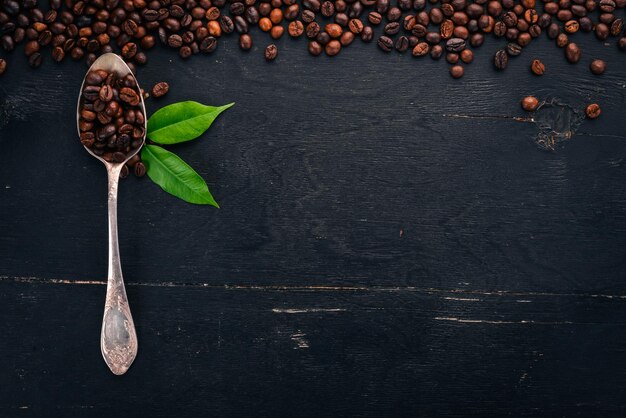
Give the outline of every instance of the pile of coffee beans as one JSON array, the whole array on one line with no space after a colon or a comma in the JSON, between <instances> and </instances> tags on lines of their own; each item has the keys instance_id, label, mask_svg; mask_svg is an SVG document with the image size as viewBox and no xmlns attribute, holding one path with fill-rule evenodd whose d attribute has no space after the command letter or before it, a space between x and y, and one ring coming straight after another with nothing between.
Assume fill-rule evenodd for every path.
<instances>
[{"instance_id":1,"label":"pile of coffee beans","mask_svg":"<svg viewBox=\"0 0 626 418\"><path fill-rule=\"evenodd\" d=\"M428 56L436 60L443 58L451 65L450 74L457 78L464 74L463 64L471 63L474 57L473 50L481 46L488 35L503 39L507 45L494 54L493 63L498 70L505 70L511 57L519 56L524 48L543 33L563 49L566 59L574 64L583 57L580 47L568 39L576 32L593 32L599 40L605 42L612 37L620 49L626 50L626 36L623 17L617 17L626 5L626 0L282 0L47 0L45 5L35 0L1 0L0 5L0 46L8 53L21 44L30 65L35 68L42 64L42 55L47 48L54 61L62 61L68 55L74 60L85 60L89 66L101 53L116 51L132 66L145 64L148 59L144 51L153 48L157 42L176 50L183 59L198 54L209 54L216 50L219 38L231 34L238 36L240 49L249 51L254 43L249 28L257 26L275 40L286 34L293 38L306 37L310 54L334 56L359 37L364 43L375 40L383 52L409 52L416 57ZM264 57L270 62L279 54L276 45L271 44L264 49ZM0 57L0 75L7 70L7 62ZM533 72L544 71L534 65ZM600 71L594 64L592 71Z\"/></svg>"},{"instance_id":2,"label":"pile of coffee beans","mask_svg":"<svg viewBox=\"0 0 626 418\"><path fill-rule=\"evenodd\" d=\"M79 115L80 142L96 155L102 157L105 161L119 163L126 161L129 155L136 151L142 146L145 133L145 116L142 110L140 93L133 76L129 74L123 77L119 77L114 73L110 73L103 70L93 70L88 73L85 79Z\"/></svg>"}]
</instances>

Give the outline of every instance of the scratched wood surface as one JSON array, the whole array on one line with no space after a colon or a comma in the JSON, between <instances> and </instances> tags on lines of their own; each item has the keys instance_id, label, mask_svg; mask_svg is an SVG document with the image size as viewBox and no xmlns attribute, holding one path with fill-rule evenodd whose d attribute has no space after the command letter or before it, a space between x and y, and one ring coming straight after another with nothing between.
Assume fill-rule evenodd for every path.
<instances>
[{"instance_id":1,"label":"scratched wood surface","mask_svg":"<svg viewBox=\"0 0 626 418\"><path fill-rule=\"evenodd\" d=\"M449 79L446 63L380 52L374 45L355 44L333 59L308 57L304 42L279 40L280 57L269 65L262 60L262 36L251 53L239 53L234 37L221 43L217 54L182 62L168 51L154 50L138 78L147 87L164 79L173 89L163 100L147 102L149 111L178 100L195 100L210 104L236 103L201 140L173 148L206 178L222 209L192 206L176 200L145 179L124 179L120 192L120 232L123 267L140 342L138 359L125 377L112 376L99 355L99 335L106 271L105 170L78 145L73 109L85 66L69 62L30 72L19 55L10 55L10 68L0 82L0 416L199 416L622 416L626 414L626 280L625 54L588 36L574 36L584 49L583 63L572 67L546 39L534 44L501 75L492 70L489 59L499 43L487 41L461 81ZM572 138L552 152L540 151L533 142L540 126L521 111L518 102L526 94L555 99L579 110L591 100L604 107L600 121L582 121ZM590 75L586 66L593 56L607 59L609 70L603 78ZM532 77L527 66L538 56L549 68L543 78ZM551 119L542 112L535 120Z\"/></svg>"}]
</instances>

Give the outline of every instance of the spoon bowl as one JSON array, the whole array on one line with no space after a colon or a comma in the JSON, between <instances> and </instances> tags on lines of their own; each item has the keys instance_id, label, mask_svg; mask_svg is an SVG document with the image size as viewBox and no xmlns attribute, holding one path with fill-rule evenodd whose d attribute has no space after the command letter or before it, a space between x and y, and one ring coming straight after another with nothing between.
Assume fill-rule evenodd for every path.
<instances>
[{"instance_id":1,"label":"spoon bowl","mask_svg":"<svg viewBox=\"0 0 626 418\"><path fill-rule=\"evenodd\" d=\"M141 145L126 154L125 160L117 162L107 160L101 156L96 155L91 148L84 145L85 149L94 157L103 162L106 168L108 176L109 259L106 297L101 334L101 349L103 357L107 365L114 374L120 375L126 372L136 357L138 348L137 336L126 293L121 268L121 262L118 241L117 218L117 196L120 173L125 163L138 153L145 142L145 135L147 128L145 105L138 82L130 69L118 54L108 53L99 57L88 70L81 86L77 107L77 121L79 137L81 133L80 124L81 112L84 101L83 91L85 87L87 75L91 72L97 70L103 70L109 73L115 73L119 79L131 75L140 98L140 107L144 117L144 128Z\"/></svg>"}]
</instances>

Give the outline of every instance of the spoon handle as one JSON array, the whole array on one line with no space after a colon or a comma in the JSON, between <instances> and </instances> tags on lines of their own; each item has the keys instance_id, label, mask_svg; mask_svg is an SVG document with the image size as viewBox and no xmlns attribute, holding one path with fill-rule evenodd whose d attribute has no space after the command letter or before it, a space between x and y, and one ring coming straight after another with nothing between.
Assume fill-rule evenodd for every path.
<instances>
[{"instance_id":1,"label":"spoon handle","mask_svg":"<svg viewBox=\"0 0 626 418\"><path fill-rule=\"evenodd\" d=\"M107 164L108 182L109 249L108 277L106 297L101 335L101 350L105 361L112 372L117 375L124 374L128 369L136 357L138 346L136 333L123 281L118 241L117 216L117 198L119 177L123 164Z\"/></svg>"}]
</instances>

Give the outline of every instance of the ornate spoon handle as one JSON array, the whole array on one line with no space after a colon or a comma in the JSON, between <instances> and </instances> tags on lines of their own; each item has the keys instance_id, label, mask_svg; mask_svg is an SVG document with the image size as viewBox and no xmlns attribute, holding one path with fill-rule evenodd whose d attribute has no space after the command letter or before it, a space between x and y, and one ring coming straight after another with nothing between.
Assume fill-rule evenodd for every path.
<instances>
[{"instance_id":1,"label":"ornate spoon handle","mask_svg":"<svg viewBox=\"0 0 626 418\"><path fill-rule=\"evenodd\" d=\"M123 164L107 164L108 182L109 249L108 278L105 305L101 335L101 349L103 357L111 371L118 376L126 372L136 357L138 348L137 338L123 280L118 242L117 217L117 198L119 177Z\"/></svg>"}]
</instances>

